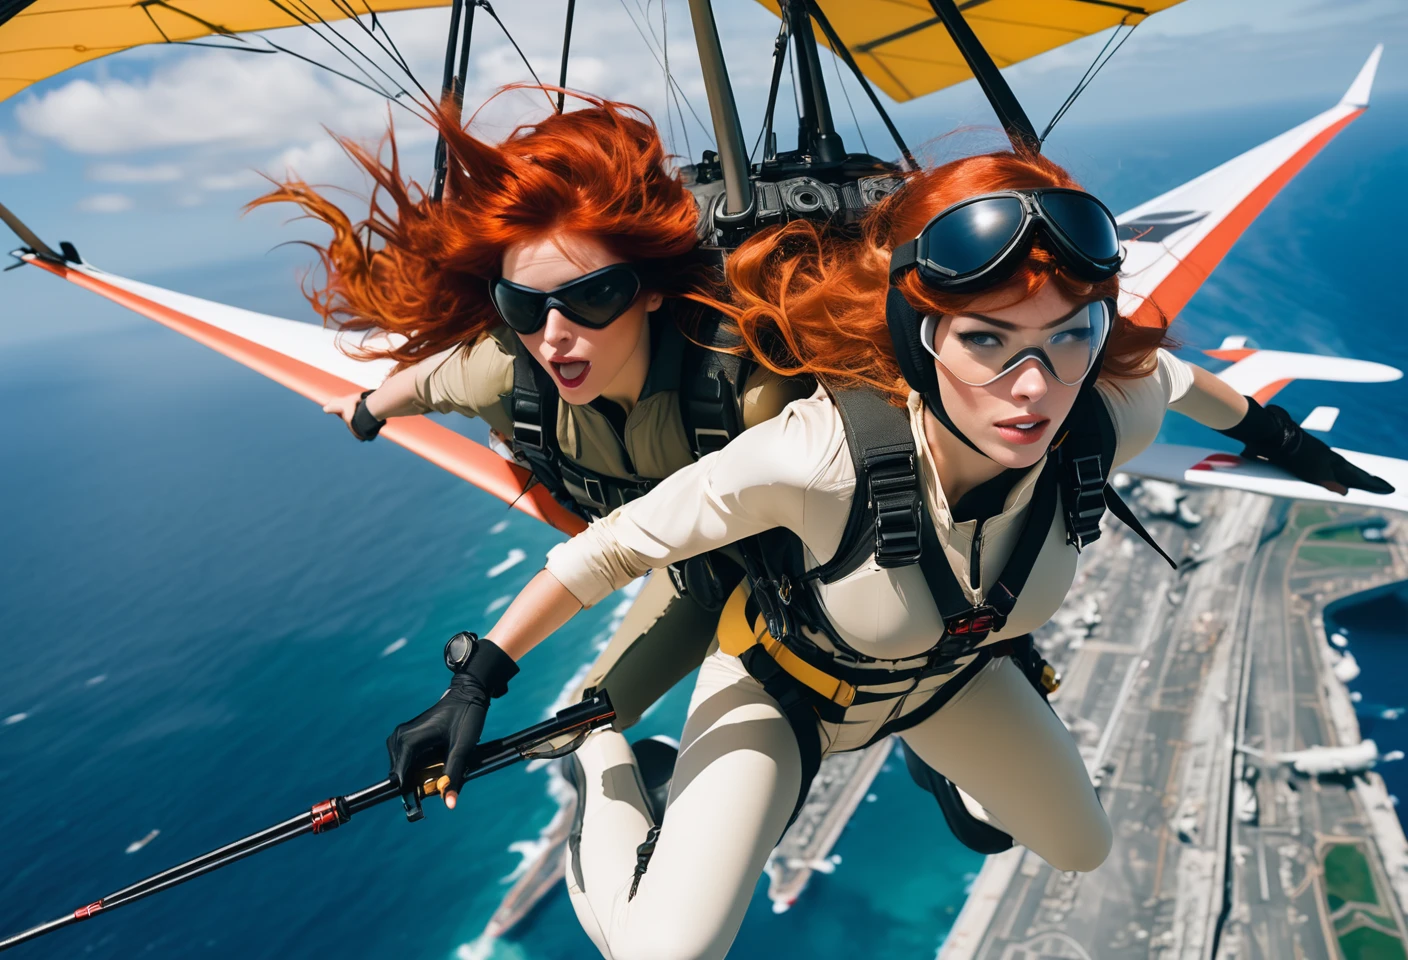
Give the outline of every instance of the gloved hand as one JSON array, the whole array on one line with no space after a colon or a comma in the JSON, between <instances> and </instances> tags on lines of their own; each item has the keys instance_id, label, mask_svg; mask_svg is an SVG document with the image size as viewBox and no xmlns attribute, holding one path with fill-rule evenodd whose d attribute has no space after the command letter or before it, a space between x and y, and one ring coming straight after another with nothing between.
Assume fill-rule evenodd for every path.
<instances>
[{"instance_id":1,"label":"gloved hand","mask_svg":"<svg viewBox=\"0 0 1408 960\"><path fill-rule=\"evenodd\" d=\"M1248 397L1248 412L1235 427L1218 432L1244 443L1245 448L1241 456L1264 460L1282 468L1301 480L1319 485L1343 496L1350 486L1377 494L1393 493L1396 489L1386 481L1351 464L1322 441L1306 432L1286 410L1276 405L1262 407L1254 398Z\"/></svg>"},{"instance_id":2,"label":"gloved hand","mask_svg":"<svg viewBox=\"0 0 1408 960\"><path fill-rule=\"evenodd\" d=\"M481 638L470 661L454 674L448 689L434 705L413 719L398 725L386 741L392 774L401 786L408 817L417 819L420 813L414 776L426 766L443 760L445 767L441 792L448 808L453 809L465 777L467 765L481 735L490 699L506 693L508 682L519 670L514 660L486 638Z\"/></svg>"}]
</instances>

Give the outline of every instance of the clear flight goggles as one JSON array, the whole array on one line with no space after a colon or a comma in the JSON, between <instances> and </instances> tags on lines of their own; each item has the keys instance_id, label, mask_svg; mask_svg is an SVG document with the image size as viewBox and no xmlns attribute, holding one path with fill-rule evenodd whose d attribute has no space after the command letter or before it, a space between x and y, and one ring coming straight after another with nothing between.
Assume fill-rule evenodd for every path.
<instances>
[{"instance_id":1,"label":"clear flight goggles","mask_svg":"<svg viewBox=\"0 0 1408 960\"><path fill-rule=\"evenodd\" d=\"M1116 306L1112 300L1101 300L1083 305L1074 312L1041 328L1018 326L1009 322L976 314L961 314L944 317L933 314L924 317L920 331L923 347L956 379L971 386L985 386L1012 372L1029 360L1039 364L1059 383L1070 387L1081 383L1093 368L1108 338L1116 313Z\"/></svg>"}]
</instances>

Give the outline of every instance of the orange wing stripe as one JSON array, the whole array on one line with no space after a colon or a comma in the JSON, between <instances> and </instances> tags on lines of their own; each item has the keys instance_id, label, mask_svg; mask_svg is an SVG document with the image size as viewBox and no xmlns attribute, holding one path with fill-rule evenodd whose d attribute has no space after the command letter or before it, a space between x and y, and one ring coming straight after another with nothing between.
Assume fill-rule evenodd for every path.
<instances>
[{"instance_id":1,"label":"orange wing stripe","mask_svg":"<svg viewBox=\"0 0 1408 960\"><path fill-rule=\"evenodd\" d=\"M1332 139L1346 126L1364 112L1362 107L1323 130L1287 160L1242 200L1174 269L1136 310L1132 319L1140 325L1161 326L1159 311L1170 320L1179 313L1247 228L1286 184Z\"/></svg>"},{"instance_id":2,"label":"orange wing stripe","mask_svg":"<svg viewBox=\"0 0 1408 960\"><path fill-rule=\"evenodd\" d=\"M525 491L532 477L529 471L502 458L480 444L424 417L407 417L388 422L381 435L529 515L573 536L585 528L585 522L555 501L541 485ZM243 364L319 404L358 390L357 385L269 348L79 271L34 259L33 264L179 332Z\"/></svg>"}]
</instances>

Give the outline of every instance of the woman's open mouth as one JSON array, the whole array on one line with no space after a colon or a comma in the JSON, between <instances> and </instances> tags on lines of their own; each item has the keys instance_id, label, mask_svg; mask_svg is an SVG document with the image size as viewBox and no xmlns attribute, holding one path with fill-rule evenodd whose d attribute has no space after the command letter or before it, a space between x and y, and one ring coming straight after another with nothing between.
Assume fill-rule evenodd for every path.
<instances>
[{"instance_id":1,"label":"woman's open mouth","mask_svg":"<svg viewBox=\"0 0 1408 960\"><path fill-rule=\"evenodd\" d=\"M1023 445L1035 443L1042 439L1050 422L1049 418L1041 417L1037 415L1024 415L993 424L1002 438L1009 443Z\"/></svg>"},{"instance_id":2,"label":"woman's open mouth","mask_svg":"<svg viewBox=\"0 0 1408 960\"><path fill-rule=\"evenodd\" d=\"M587 377L591 365L589 361L574 360L569 358L565 361L550 361L550 367L562 387L569 388L574 388L581 385Z\"/></svg>"}]
</instances>

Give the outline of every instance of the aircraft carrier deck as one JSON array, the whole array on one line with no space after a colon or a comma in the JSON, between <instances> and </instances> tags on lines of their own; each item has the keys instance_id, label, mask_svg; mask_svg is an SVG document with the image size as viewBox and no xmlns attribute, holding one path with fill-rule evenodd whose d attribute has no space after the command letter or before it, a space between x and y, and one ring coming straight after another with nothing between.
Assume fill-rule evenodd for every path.
<instances>
[{"instance_id":1,"label":"aircraft carrier deck","mask_svg":"<svg viewBox=\"0 0 1408 960\"><path fill-rule=\"evenodd\" d=\"M1060 958L1275 958L1402 957L1407 939L1401 904L1408 901L1408 844L1378 775L1307 778L1237 749L1241 744L1265 754L1360 742L1358 723L1347 690L1336 678L1321 616L1326 603L1408 575L1407 533L1401 523L1380 543L1315 540L1316 532L1371 516L1357 509L1313 504L1289 505L1234 491L1190 495L1184 505L1203 514L1201 525L1185 531L1160 522L1155 533L1174 556L1187 558L1176 575L1125 531L1112 529L1087 558L1069 608L1049 624L1049 648L1068 676L1053 705L1076 734L1115 830L1114 849L1104 866L1089 874L1060 874L1021 848L987 860L939 960L1056 960Z\"/></svg>"}]
</instances>

